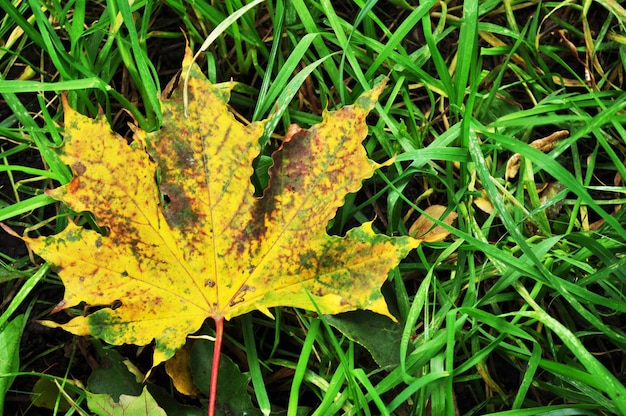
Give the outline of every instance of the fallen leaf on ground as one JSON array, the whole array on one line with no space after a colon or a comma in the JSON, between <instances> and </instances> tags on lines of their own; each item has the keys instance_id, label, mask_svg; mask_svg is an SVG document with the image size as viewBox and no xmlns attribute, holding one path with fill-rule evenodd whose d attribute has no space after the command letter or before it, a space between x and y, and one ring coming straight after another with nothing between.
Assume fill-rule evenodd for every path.
<instances>
[{"instance_id":1,"label":"fallen leaf on ground","mask_svg":"<svg viewBox=\"0 0 626 416\"><path fill-rule=\"evenodd\" d=\"M421 215L412 225L409 230L409 235L420 239L425 242L434 242L443 241L450 233L450 232L430 219L426 215ZM441 218L447 209L447 207L440 205L434 205L427 207L424 211L425 213L437 219L450 226L456 220L457 216L456 212L451 211L443 218Z\"/></svg>"},{"instance_id":2,"label":"fallen leaf on ground","mask_svg":"<svg viewBox=\"0 0 626 416\"><path fill-rule=\"evenodd\" d=\"M558 142L569 135L569 130L560 130L546 137L532 141L529 145L545 153L552 151ZM519 170L521 161L521 154L517 153L512 155L507 162L506 169L506 179L515 178Z\"/></svg>"},{"instance_id":3,"label":"fallen leaf on ground","mask_svg":"<svg viewBox=\"0 0 626 416\"><path fill-rule=\"evenodd\" d=\"M269 315L271 306L292 306L331 314L363 308L393 318L379 289L390 271L420 241L410 237L389 237L375 233L370 222L351 230L343 237L326 235L326 225L344 201L345 194L359 190L362 180L371 177L379 165L368 159L361 142L367 134L365 119L383 89L383 83L360 97L355 104L324 115L322 122L306 130L293 129L273 158L269 185L262 198L255 198L251 182L252 162L259 152L258 139L263 132L263 123L240 124L227 109L228 91L211 85L194 62L188 49L183 62L183 74L189 72L188 90L189 104L184 112L181 86L162 102L163 126L152 134L136 129L133 145L112 132L103 115L94 120L76 113L64 99L65 133L61 156L74 172L72 182L48 193L77 212L92 211L99 225L107 228L106 236L72 223L57 235L38 238L23 237L30 248L54 266L66 287L60 310L85 302L100 309L61 324L46 320L45 325L60 327L77 335L92 335L114 345L129 344L145 345L156 339L153 366L171 357L208 317L222 321L257 309Z\"/></svg>"}]
</instances>

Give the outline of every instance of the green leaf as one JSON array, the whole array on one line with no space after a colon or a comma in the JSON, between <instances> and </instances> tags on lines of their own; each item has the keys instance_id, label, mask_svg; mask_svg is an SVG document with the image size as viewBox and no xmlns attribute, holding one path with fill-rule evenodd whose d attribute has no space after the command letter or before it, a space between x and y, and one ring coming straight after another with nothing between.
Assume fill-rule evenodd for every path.
<instances>
[{"instance_id":1,"label":"green leaf","mask_svg":"<svg viewBox=\"0 0 626 416\"><path fill-rule=\"evenodd\" d=\"M99 368L93 371L88 381L88 388L90 392L98 394L105 394L109 395L116 401L124 394L133 396L138 395L142 392L142 388L141 384L137 382L136 377L128 368L124 362L127 359L113 349L103 349L99 343L94 342L101 360Z\"/></svg>"},{"instance_id":2,"label":"green leaf","mask_svg":"<svg viewBox=\"0 0 626 416\"><path fill-rule=\"evenodd\" d=\"M69 410L71 406L67 399L60 391L60 384L58 384L54 378L48 378L40 377L33 387L31 395L31 400L32 404L38 407L49 409L56 409L64 412ZM74 393L66 391L70 398L76 397Z\"/></svg>"},{"instance_id":3,"label":"green leaf","mask_svg":"<svg viewBox=\"0 0 626 416\"><path fill-rule=\"evenodd\" d=\"M251 378L249 373L242 373L236 364L227 356L222 354L220 360L218 377L217 398L217 415L221 412L226 415L230 414L235 415L240 415L245 414L249 416L261 415L261 412L253 406L251 399L246 390ZM197 340L192 349L190 363L195 384L204 393L208 395L210 391L210 386L212 362L211 358L213 355L214 343L206 340Z\"/></svg>"},{"instance_id":4,"label":"green leaf","mask_svg":"<svg viewBox=\"0 0 626 416\"><path fill-rule=\"evenodd\" d=\"M400 325L381 315L369 311L359 310L358 311L348 312L336 315L330 315L324 316L328 323L337 329L351 340L359 344L369 351L376 363L381 367L396 366L400 364L400 347L403 329Z\"/></svg>"},{"instance_id":5,"label":"green leaf","mask_svg":"<svg viewBox=\"0 0 626 416\"><path fill-rule=\"evenodd\" d=\"M15 377L13 374L19 370L19 345L24 326L24 315L19 315L0 330L0 414L3 414L4 401L6 393L10 387Z\"/></svg>"},{"instance_id":6,"label":"green leaf","mask_svg":"<svg viewBox=\"0 0 626 416\"><path fill-rule=\"evenodd\" d=\"M121 395L118 403L110 395L104 394L99 394L87 393L87 402L90 410L99 416L138 416L142 415L147 416L167 416L164 410L160 408L148 391L145 386L140 396Z\"/></svg>"}]
</instances>

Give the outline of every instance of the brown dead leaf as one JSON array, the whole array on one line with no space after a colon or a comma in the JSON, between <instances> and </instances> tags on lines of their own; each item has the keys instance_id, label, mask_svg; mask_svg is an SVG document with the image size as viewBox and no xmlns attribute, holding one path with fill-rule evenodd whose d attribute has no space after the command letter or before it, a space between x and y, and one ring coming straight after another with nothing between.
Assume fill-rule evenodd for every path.
<instances>
[{"instance_id":1,"label":"brown dead leaf","mask_svg":"<svg viewBox=\"0 0 626 416\"><path fill-rule=\"evenodd\" d=\"M569 130L561 130L556 132L555 132L550 135L540 139L535 140L528 144L531 146L545 153L549 152L555 147L556 143L569 135ZM521 159L521 154L515 153L508 161L506 167L506 180L516 177L519 170Z\"/></svg>"},{"instance_id":2,"label":"brown dead leaf","mask_svg":"<svg viewBox=\"0 0 626 416\"><path fill-rule=\"evenodd\" d=\"M488 214L492 214L493 213L495 209L486 194L487 193L483 191L481 197L475 198L474 198L473 202L479 209Z\"/></svg>"},{"instance_id":3,"label":"brown dead leaf","mask_svg":"<svg viewBox=\"0 0 626 416\"><path fill-rule=\"evenodd\" d=\"M409 230L409 235L420 239L426 242L437 242L442 241L451 233L440 225L437 225L425 215L421 215L412 225ZM457 216L456 212L450 212L443 218L440 217L447 211L447 207L442 205L433 205L427 208L426 208L424 212L433 217L438 218L447 225L451 225L456 220Z\"/></svg>"}]
</instances>

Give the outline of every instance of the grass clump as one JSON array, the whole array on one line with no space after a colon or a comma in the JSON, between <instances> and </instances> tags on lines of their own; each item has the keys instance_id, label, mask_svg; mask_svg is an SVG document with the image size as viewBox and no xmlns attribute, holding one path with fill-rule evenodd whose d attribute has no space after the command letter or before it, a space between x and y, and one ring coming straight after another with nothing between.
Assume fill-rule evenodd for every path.
<instances>
[{"instance_id":1,"label":"grass clump","mask_svg":"<svg viewBox=\"0 0 626 416\"><path fill-rule=\"evenodd\" d=\"M417 217L434 204L458 215L453 226L434 221L451 231L448 239L422 244L390 277L383 290L401 326L361 313L322 318L291 309L276 310L275 321L254 313L228 323L226 355L251 378L243 387L260 413L327 414L626 414L624 306L625 198L625 125L624 60L626 11L618 3L478 2L405 2L280 0L261 4L236 21L201 57L202 67L213 82L236 80L231 106L243 119L258 120L279 112L266 129L266 149L255 167L262 173L272 148L291 122L307 126L320 120L321 111L349 104L382 77L389 77L388 85L370 120L370 136L363 142L372 160L394 160L347 200L329 226L329 233L341 234L355 224L376 218L377 231L393 235L407 234ZM220 3L146 0L135 2L73 2L67 3L3 2L0 29L0 220L16 229L44 234L57 233L71 218L92 227L92 219L57 205L43 190L70 181L71 173L54 152L63 139L59 93L65 90L73 107L92 116L102 111L118 132L130 137L126 124L133 119L143 130L159 129L161 117L157 97L179 68L186 36L193 50L198 50L214 27L244 4L235 0ZM0 246L2 300L0 335L11 346L0 352L0 391L6 414L37 414L29 398L39 378L52 380L51 413L88 413L87 396L94 393L129 394L137 387L115 392L96 383L94 373L131 381L120 364L127 358L138 372L146 371L148 354L130 346L114 348L40 328L34 321L46 316L62 297L62 286L52 270L29 256L20 242L3 233ZM175 393L163 369L156 369L148 381L151 393L168 414L177 414L183 404L200 409L202 401ZM119 373L95 373L103 368L115 368Z\"/></svg>"}]
</instances>

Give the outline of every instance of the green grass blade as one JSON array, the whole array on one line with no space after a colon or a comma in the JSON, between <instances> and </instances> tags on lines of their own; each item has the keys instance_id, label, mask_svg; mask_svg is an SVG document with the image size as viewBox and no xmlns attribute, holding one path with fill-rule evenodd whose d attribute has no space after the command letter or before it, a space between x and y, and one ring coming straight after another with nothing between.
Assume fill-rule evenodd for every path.
<instances>
[{"instance_id":1,"label":"green grass blade","mask_svg":"<svg viewBox=\"0 0 626 416\"><path fill-rule=\"evenodd\" d=\"M311 44L319 34L306 34L293 49L289 56L272 82L267 92L263 97L259 96L258 104L255 110L255 119L264 114L273 106L280 93L281 98L279 101L281 106L287 104L286 100L291 100L308 75L321 63L325 60L324 58L317 61L296 74L293 79L298 81L292 81L288 83L289 78L293 76L296 68L308 51ZM288 88L292 93L284 93ZM300 73L305 73L301 77Z\"/></svg>"},{"instance_id":2,"label":"green grass blade","mask_svg":"<svg viewBox=\"0 0 626 416\"><path fill-rule=\"evenodd\" d=\"M527 316L536 319L544 324L558 335L559 337L576 356L589 372L589 376L598 379L598 385L603 386L605 392L610 396L614 403L622 414L626 414L626 387L609 372L606 367L599 362L584 346L578 337L558 321L553 318L538 305L534 301L528 294L523 287L518 286L518 290L527 302L533 306L534 311L523 313Z\"/></svg>"},{"instance_id":3,"label":"green grass blade","mask_svg":"<svg viewBox=\"0 0 626 416\"><path fill-rule=\"evenodd\" d=\"M313 345L318 335L319 328L321 320L313 319L308 329L304 344L302 346L300 353L289 396L288 404L288 416L296 416L298 407L299 391L301 385L304 378L307 367L307 363L311 354Z\"/></svg>"},{"instance_id":4,"label":"green grass blade","mask_svg":"<svg viewBox=\"0 0 626 416\"><path fill-rule=\"evenodd\" d=\"M260 139L261 145L265 145L268 141L270 136L280 121L282 116L287 110L289 105L301 86L309 75L321 64L329 58L329 56L321 58L310 64L296 74L293 78L284 88L280 93L276 101L275 107L270 119L266 123L263 137Z\"/></svg>"},{"instance_id":5,"label":"green grass blade","mask_svg":"<svg viewBox=\"0 0 626 416\"><path fill-rule=\"evenodd\" d=\"M22 286L15 295L0 317L0 329L4 326L12 315L26 300L29 295L50 270L50 265L46 263L41 267L32 276L25 280Z\"/></svg>"},{"instance_id":6,"label":"green grass blade","mask_svg":"<svg viewBox=\"0 0 626 416\"><path fill-rule=\"evenodd\" d=\"M463 2L463 13L460 27L457 64L454 77L454 95L451 99L451 104L458 109L461 108L470 77L470 73L476 73L477 57L478 37L477 33L478 29L478 12L479 0L471 0Z\"/></svg>"},{"instance_id":7,"label":"green grass blade","mask_svg":"<svg viewBox=\"0 0 626 416\"><path fill-rule=\"evenodd\" d=\"M260 366L261 364L258 357L252 323L251 316L248 314L242 317L242 324L245 347L246 354L248 359L249 369L257 401L260 409L263 414L267 416L271 413L271 407L264 381L262 375Z\"/></svg>"},{"instance_id":8,"label":"green grass blade","mask_svg":"<svg viewBox=\"0 0 626 416\"><path fill-rule=\"evenodd\" d=\"M57 201L45 194L41 194L15 203L2 208L0 208L0 221L5 221L8 219L16 217L20 215L28 213L45 206L56 202Z\"/></svg>"}]
</instances>

